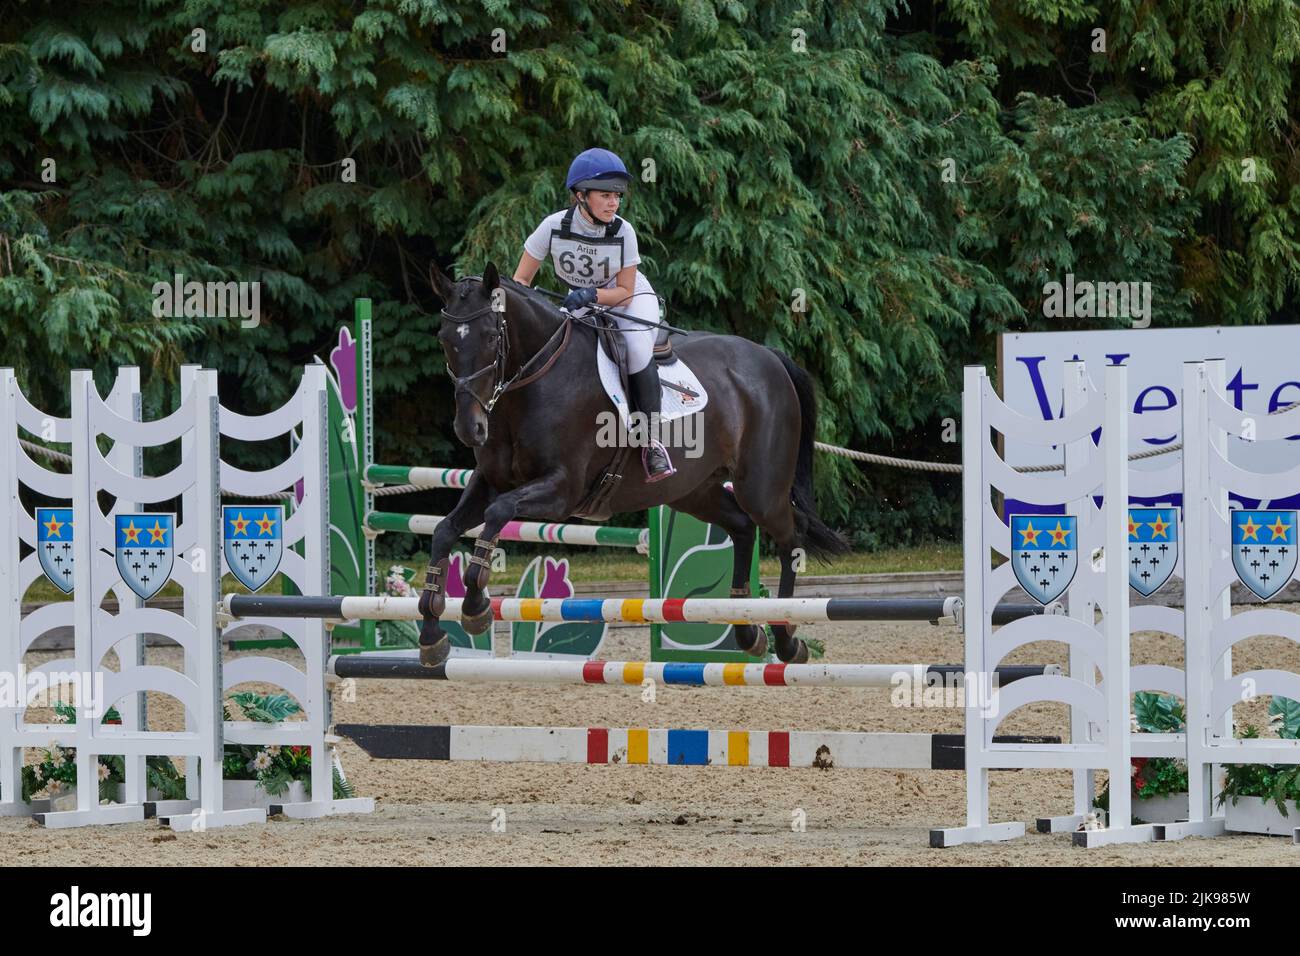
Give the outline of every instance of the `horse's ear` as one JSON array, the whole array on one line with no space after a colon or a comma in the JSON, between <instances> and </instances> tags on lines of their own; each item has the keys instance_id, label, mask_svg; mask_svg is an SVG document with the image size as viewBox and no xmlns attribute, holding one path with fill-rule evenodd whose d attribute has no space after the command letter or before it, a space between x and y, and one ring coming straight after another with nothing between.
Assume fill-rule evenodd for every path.
<instances>
[{"instance_id":1,"label":"horse's ear","mask_svg":"<svg viewBox=\"0 0 1300 956\"><path fill-rule=\"evenodd\" d=\"M499 286L499 276L495 264L489 261L484 271L482 280L485 291L489 293Z\"/></svg>"},{"instance_id":2,"label":"horse's ear","mask_svg":"<svg viewBox=\"0 0 1300 956\"><path fill-rule=\"evenodd\" d=\"M454 288L454 283L445 275L441 271L434 262L430 262L429 277L431 286L434 292L444 303L449 302Z\"/></svg>"}]
</instances>

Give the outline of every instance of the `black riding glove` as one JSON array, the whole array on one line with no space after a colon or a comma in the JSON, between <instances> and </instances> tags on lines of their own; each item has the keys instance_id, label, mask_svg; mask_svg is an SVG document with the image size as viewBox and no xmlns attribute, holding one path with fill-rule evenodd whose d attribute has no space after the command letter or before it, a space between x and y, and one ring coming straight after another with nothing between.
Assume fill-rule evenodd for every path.
<instances>
[{"instance_id":1,"label":"black riding glove","mask_svg":"<svg viewBox=\"0 0 1300 956\"><path fill-rule=\"evenodd\" d=\"M563 301L562 308L571 312L587 307L597 300L597 289L588 287L572 289Z\"/></svg>"}]
</instances>

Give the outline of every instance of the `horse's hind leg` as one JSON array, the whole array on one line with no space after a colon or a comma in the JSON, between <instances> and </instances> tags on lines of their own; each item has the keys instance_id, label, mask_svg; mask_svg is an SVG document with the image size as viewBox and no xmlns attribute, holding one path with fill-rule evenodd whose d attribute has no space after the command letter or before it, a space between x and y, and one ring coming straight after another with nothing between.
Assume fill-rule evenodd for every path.
<instances>
[{"instance_id":1,"label":"horse's hind leg","mask_svg":"<svg viewBox=\"0 0 1300 956\"><path fill-rule=\"evenodd\" d=\"M795 564L800 555L800 540L796 525L794 509L787 492L761 496L765 505L761 507L753 501L754 490L738 477L735 483L737 502L763 530L769 533L776 543L781 566L778 594L779 599L793 597L796 577ZM804 663L810 658L806 643L794 636L796 626L789 624L772 624L771 629L776 645L776 654L781 661L789 663Z\"/></svg>"},{"instance_id":2,"label":"horse's hind leg","mask_svg":"<svg viewBox=\"0 0 1300 956\"><path fill-rule=\"evenodd\" d=\"M685 498L671 503L672 508L723 529L731 537L733 548L733 570L731 593L732 598L747 598L752 596L750 590L750 573L753 552L757 541L757 527L751 518L737 503L733 495L718 482L703 486ZM757 657L765 657L767 653L767 636L762 626L746 625L734 625L737 644L744 652Z\"/></svg>"},{"instance_id":3,"label":"horse's hind leg","mask_svg":"<svg viewBox=\"0 0 1300 956\"><path fill-rule=\"evenodd\" d=\"M778 658L785 662L796 663L808 662L809 652L806 642L795 637L795 624L773 624L772 629L775 638ZM796 575L795 562L797 555L797 546L792 539L785 543L778 543L778 547L781 570L778 591L778 598L788 598L793 596Z\"/></svg>"}]
</instances>

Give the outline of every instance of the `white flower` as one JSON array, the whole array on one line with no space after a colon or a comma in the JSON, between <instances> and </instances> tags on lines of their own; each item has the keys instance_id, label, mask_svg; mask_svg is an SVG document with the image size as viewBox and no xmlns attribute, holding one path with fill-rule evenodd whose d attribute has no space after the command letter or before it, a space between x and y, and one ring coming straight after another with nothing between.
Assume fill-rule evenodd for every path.
<instances>
[{"instance_id":1,"label":"white flower","mask_svg":"<svg viewBox=\"0 0 1300 956\"><path fill-rule=\"evenodd\" d=\"M68 723L68 717L62 713L56 712L54 715L53 720L54 723Z\"/></svg>"},{"instance_id":2,"label":"white flower","mask_svg":"<svg viewBox=\"0 0 1300 956\"><path fill-rule=\"evenodd\" d=\"M108 766L104 764L100 764L98 767L98 779L102 782L106 780L110 775L110 771Z\"/></svg>"},{"instance_id":3,"label":"white flower","mask_svg":"<svg viewBox=\"0 0 1300 956\"><path fill-rule=\"evenodd\" d=\"M1181 758L1175 758L1174 763L1176 768L1179 772L1186 773L1188 769L1188 765L1186 760Z\"/></svg>"},{"instance_id":4,"label":"white flower","mask_svg":"<svg viewBox=\"0 0 1300 956\"><path fill-rule=\"evenodd\" d=\"M1130 777L1135 777L1138 772L1138 767L1130 762Z\"/></svg>"},{"instance_id":5,"label":"white flower","mask_svg":"<svg viewBox=\"0 0 1300 956\"><path fill-rule=\"evenodd\" d=\"M51 780L46 788L50 796L54 796L59 794L63 788L62 782L57 780Z\"/></svg>"},{"instance_id":6,"label":"white flower","mask_svg":"<svg viewBox=\"0 0 1300 956\"><path fill-rule=\"evenodd\" d=\"M266 748L265 752L272 757L279 757L282 748L278 745L272 745Z\"/></svg>"},{"instance_id":7,"label":"white flower","mask_svg":"<svg viewBox=\"0 0 1300 956\"><path fill-rule=\"evenodd\" d=\"M268 755L266 751L260 751L253 759L249 765L249 769L258 772L268 769L272 764L272 758Z\"/></svg>"}]
</instances>

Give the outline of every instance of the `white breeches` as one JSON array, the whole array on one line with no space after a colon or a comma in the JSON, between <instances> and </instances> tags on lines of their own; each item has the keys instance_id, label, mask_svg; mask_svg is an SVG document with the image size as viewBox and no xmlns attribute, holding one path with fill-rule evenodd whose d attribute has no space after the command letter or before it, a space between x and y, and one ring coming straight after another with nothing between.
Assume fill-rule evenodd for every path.
<instances>
[{"instance_id":1,"label":"white breeches","mask_svg":"<svg viewBox=\"0 0 1300 956\"><path fill-rule=\"evenodd\" d=\"M628 355L628 369L630 375L639 372L649 366L658 329L615 316L615 321L622 332ZM658 298L648 280L638 270L633 296L613 308L617 311L626 313L644 321L653 322L661 321Z\"/></svg>"}]
</instances>

